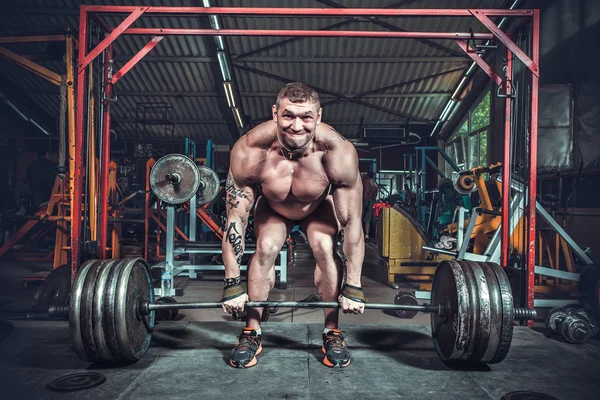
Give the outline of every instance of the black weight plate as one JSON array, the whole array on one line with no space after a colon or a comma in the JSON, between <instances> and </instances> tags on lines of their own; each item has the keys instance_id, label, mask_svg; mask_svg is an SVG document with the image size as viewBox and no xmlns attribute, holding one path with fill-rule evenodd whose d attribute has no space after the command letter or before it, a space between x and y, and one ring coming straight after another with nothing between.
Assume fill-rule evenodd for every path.
<instances>
[{"instance_id":1,"label":"black weight plate","mask_svg":"<svg viewBox=\"0 0 600 400\"><path fill-rule=\"evenodd\" d=\"M155 310L155 321L164 321L173 320L178 314L179 309L165 309L161 310ZM160 304L177 304L177 300L170 296L160 297L160 298L156 299L155 303Z\"/></svg>"},{"instance_id":2,"label":"black weight plate","mask_svg":"<svg viewBox=\"0 0 600 400\"><path fill-rule=\"evenodd\" d=\"M398 292L394 298L394 304L399 305L418 305L418 302L415 296L412 292ZM412 319L417 315L418 311L412 310L394 310L397 316L403 319Z\"/></svg>"},{"instance_id":3,"label":"black weight plate","mask_svg":"<svg viewBox=\"0 0 600 400\"><path fill-rule=\"evenodd\" d=\"M33 312L47 312L51 306L62 306L68 303L71 286L71 265L62 265L55 269L47 276L42 284L38 289L33 299L31 307Z\"/></svg>"},{"instance_id":4,"label":"black weight plate","mask_svg":"<svg viewBox=\"0 0 600 400\"><path fill-rule=\"evenodd\" d=\"M583 268L580 274L578 284L578 292L583 296L580 300L581 305L588 310L595 310L595 312L600 312L600 307L598 307L598 302L597 285L600 284L600 267L594 264L589 264Z\"/></svg>"},{"instance_id":5,"label":"black weight plate","mask_svg":"<svg viewBox=\"0 0 600 400\"><path fill-rule=\"evenodd\" d=\"M86 372L84 373L77 373L64 376L57 379L49 383L46 387L52 391L63 392L73 392L88 389L99 386L105 382L106 378L103 374L92 372Z\"/></svg>"},{"instance_id":6,"label":"black weight plate","mask_svg":"<svg viewBox=\"0 0 600 400\"><path fill-rule=\"evenodd\" d=\"M445 312L441 315L437 313L431 313L431 320L432 336L436 351L441 359L445 361L465 361L468 357L467 351L471 341L472 333L472 313L470 313L470 292L461 267L455 260L448 260L440 263L436 269L432 284L431 299L432 304L441 304L445 306Z\"/></svg>"},{"instance_id":7,"label":"black weight plate","mask_svg":"<svg viewBox=\"0 0 600 400\"><path fill-rule=\"evenodd\" d=\"M155 321L167 321L171 320L172 314L171 310L169 309L158 309L160 310L155 310ZM156 299L155 303L158 304L164 304L168 302L162 299L164 299L165 298L161 297L157 299Z\"/></svg>"},{"instance_id":8,"label":"black weight plate","mask_svg":"<svg viewBox=\"0 0 600 400\"><path fill-rule=\"evenodd\" d=\"M559 400L552 396L537 392L523 391L516 391L514 392L510 392L506 394L502 397L502 400Z\"/></svg>"},{"instance_id":9,"label":"black weight plate","mask_svg":"<svg viewBox=\"0 0 600 400\"><path fill-rule=\"evenodd\" d=\"M83 343L90 360L94 362L102 361L97 349L96 343L94 337L94 304L96 289L96 284L100 273L105 267L110 260L101 260L90 267L90 269L86 277L81 298L80 320L81 332Z\"/></svg>"},{"instance_id":10,"label":"black weight plate","mask_svg":"<svg viewBox=\"0 0 600 400\"><path fill-rule=\"evenodd\" d=\"M490 329L488 345L484 355L481 360L482 363L487 363L492 360L497 351L500 340L502 325L502 305L501 292L495 273L487 263L480 262L479 265L484 273L488 287L489 300L490 306Z\"/></svg>"},{"instance_id":11,"label":"black weight plate","mask_svg":"<svg viewBox=\"0 0 600 400\"><path fill-rule=\"evenodd\" d=\"M153 311L148 315L141 315L139 306L142 301L154 302L154 295L150 270L144 259L128 259L124 266L117 285L117 295L115 305L115 323L118 345L125 359L131 361L138 361L146 352L150 343L155 316Z\"/></svg>"},{"instance_id":12,"label":"black weight plate","mask_svg":"<svg viewBox=\"0 0 600 400\"><path fill-rule=\"evenodd\" d=\"M499 363L505 358L509 351L512 340L514 324L514 304L509 280L503 269L498 264L492 263L487 263L495 273L499 284L502 302L502 327L499 345L495 355L488 363Z\"/></svg>"},{"instance_id":13,"label":"black weight plate","mask_svg":"<svg viewBox=\"0 0 600 400\"><path fill-rule=\"evenodd\" d=\"M125 361L125 357L123 356L119 347L116 333L115 310L115 305L117 293L117 285L123 267L127 260L120 259L114 266L112 271L108 278L104 297L103 320L105 337L107 346L112 358L116 362L121 362Z\"/></svg>"},{"instance_id":14,"label":"black weight plate","mask_svg":"<svg viewBox=\"0 0 600 400\"><path fill-rule=\"evenodd\" d=\"M545 321L545 325L549 332L553 334L558 334L560 331L562 323L569 314L562 308L557 307L552 309L548 313Z\"/></svg>"},{"instance_id":15,"label":"black weight plate","mask_svg":"<svg viewBox=\"0 0 600 400\"><path fill-rule=\"evenodd\" d=\"M93 309L93 320L92 325L94 340L99 359L104 362L115 362L113 358L107 343L107 337L106 333L107 329L105 325L104 311L106 298L105 296L109 279L114 270L114 266L120 262L117 258L112 260L104 260L103 267L99 273L94 292Z\"/></svg>"},{"instance_id":16,"label":"black weight plate","mask_svg":"<svg viewBox=\"0 0 600 400\"><path fill-rule=\"evenodd\" d=\"M89 273L91 268L101 262L101 260L89 260L80 266L77 272L77 274L73 283L69 306L69 328L71 339L74 345L77 354L80 359L84 361L90 361L90 359L85 348L82 336L81 316L82 306L82 298L85 287L85 282Z\"/></svg>"},{"instance_id":17,"label":"black weight plate","mask_svg":"<svg viewBox=\"0 0 600 400\"><path fill-rule=\"evenodd\" d=\"M477 317L474 321L475 327L474 342L473 340L474 349L469 361L474 364L479 363L486 363L483 359L490 344L491 322L492 318L491 315L494 311L490 301L490 287L485 273L482 266L478 263L469 261L461 261L460 263L464 270L470 269L474 279L474 287L478 301L476 305L474 302L474 312Z\"/></svg>"}]
</instances>

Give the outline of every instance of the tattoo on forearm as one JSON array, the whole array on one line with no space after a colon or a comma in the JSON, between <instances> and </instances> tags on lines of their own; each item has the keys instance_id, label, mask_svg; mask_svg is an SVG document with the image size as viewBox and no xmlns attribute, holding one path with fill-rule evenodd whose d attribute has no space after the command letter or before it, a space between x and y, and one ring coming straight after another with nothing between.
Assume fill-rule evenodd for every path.
<instances>
[{"instance_id":1,"label":"tattoo on forearm","mask_svg":"<svg viewBox=\"0 0 600 400\"><path fill-rule=\"evenodd\" d=\"M247 199L247 197L243 190L236 188L232 175L229 173L227 178L226 185L226 203L232 208L238 208L240 201L239 199Z\"/></svg>"},{"instance_id":2,"label":"tattoo on forearm","mask_svg":"<svg viewBox=\"0 0 600 400\"><path fill-rule=\"evenodd\" d=\"M241 265L242 257L244 250L242 243L242 236L239 232L236 226L236 222L231 222L227 230L227 241L232 245L235 255L237 259L238 266Z\"/></svg>"},{"instance_id":3,"label":"tattoo on forearm","mask_svg":"<svg viewBox=\"0 0 600 400\"><path fill-rule=\"evenodd\" d=\"M231 174L231 172L228 176L226 183L226 190L228 194L229 195L233 197L231 198L247 198L246 194L240 189L236 188L235 183Z\"/></svg>"},{"instance_id":4,"label":"tattoo on forearm","mask_svg":"<svg viewBox=\"0 0 600 400\"><path fill-rule=\"evenodd\" d=\"M227 204L232 208L238 208L239 203L239 199L238 201L233 201L233 200L229 198L229 195L228 198L226 200Z\"/></svg>"}]
</instances>

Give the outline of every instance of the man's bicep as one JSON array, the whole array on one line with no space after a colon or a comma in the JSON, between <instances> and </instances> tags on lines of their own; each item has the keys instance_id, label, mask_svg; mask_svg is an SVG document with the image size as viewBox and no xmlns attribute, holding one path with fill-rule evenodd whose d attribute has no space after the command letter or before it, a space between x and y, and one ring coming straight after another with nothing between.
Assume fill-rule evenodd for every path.
<instances>
[{"instance_id":1,"label":"man's bicep","mask_svg":"<svg viewBox=\"0 0 600 400\"><path fill-rule=\"evenodd\" d=\"M333 193L333 197L336 214L341 225L345 226L350 222L352 218L360 218L362 211L362 183L359 178L355 184L340 186L336 188Z\"/></svg>"}]
</instances>

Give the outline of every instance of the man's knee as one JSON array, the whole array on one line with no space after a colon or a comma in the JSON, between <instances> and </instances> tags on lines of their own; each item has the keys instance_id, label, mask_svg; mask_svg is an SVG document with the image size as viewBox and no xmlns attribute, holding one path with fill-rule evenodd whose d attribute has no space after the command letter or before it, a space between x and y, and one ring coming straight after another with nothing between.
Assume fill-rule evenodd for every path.
<instances>
[{"instance_id":1,"label":"man's knee","mask_svg":"<svg viewBox=\"0 0 600 400\"><path fill-rule=\"evenodd\" d=\"M328 236L324 235L316 239L314 237L310 242L310 246L314 255L315 259L325 261L333 261L334 249L334 243L332 238Z\"/></svg>"},{"instance_id":2,"label":"man's knee","mask_svg":"<svg viewBox=\"0 0 600 400\"><path fill-rule=\"evenodd\" d=\"M272 264L280 251L281 251L281 246L275 241L271 239L267 238L268 239L262 239L257 242L256 252L256 256L261 264L264 263L270 263Z\"/></svg>"}]
</instances>

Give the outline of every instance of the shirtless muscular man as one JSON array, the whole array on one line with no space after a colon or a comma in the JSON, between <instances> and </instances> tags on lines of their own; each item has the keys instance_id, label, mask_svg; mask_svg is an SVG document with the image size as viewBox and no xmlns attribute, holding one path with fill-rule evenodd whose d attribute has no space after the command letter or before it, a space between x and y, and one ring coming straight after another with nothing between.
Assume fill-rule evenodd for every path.
<instances>
[{"instance_id":1,"label":"shirtless muscular man","mask_svg":"<svg viewBox=\"0 0 600 400\"><path fill-rule=\"evenodd\" d=\"M290 83L281 89L272 108L272 119L259 125L238 140L231 151L230 168L226 184L227 208L227 223L222 245L222 251L225 267L225 284L222 302L223 311L230 313L243 311L246 301L265 301L275 282L275 260L291 230L297 223L306 234L316 262L315 282L322 300L326 302L338 301L344 313L363 313L365 301L361 285L361 272L364 255L364 237L361 223L362 201L362 184L359 171L357 153L353 145L327 124L321 122L322 113L318 92L302 83ZM230 364L235 367L246 368L255 365L262 349L260 322L262 308L249 308L247 312L247 324L231 354ZM351 362L342 331L338 330L338 309L324 309L323 362L330 367L346 367ZM249 215L253 207L256 238L256 250L249 265L247 278L248 294L244 292L240 283L240 263L245 244L244 238ZM343 229L344 237L343 251L346 259L345 283L341 262L335 255L335 243L339 228Z\"/></svg>"}]
</instances>

